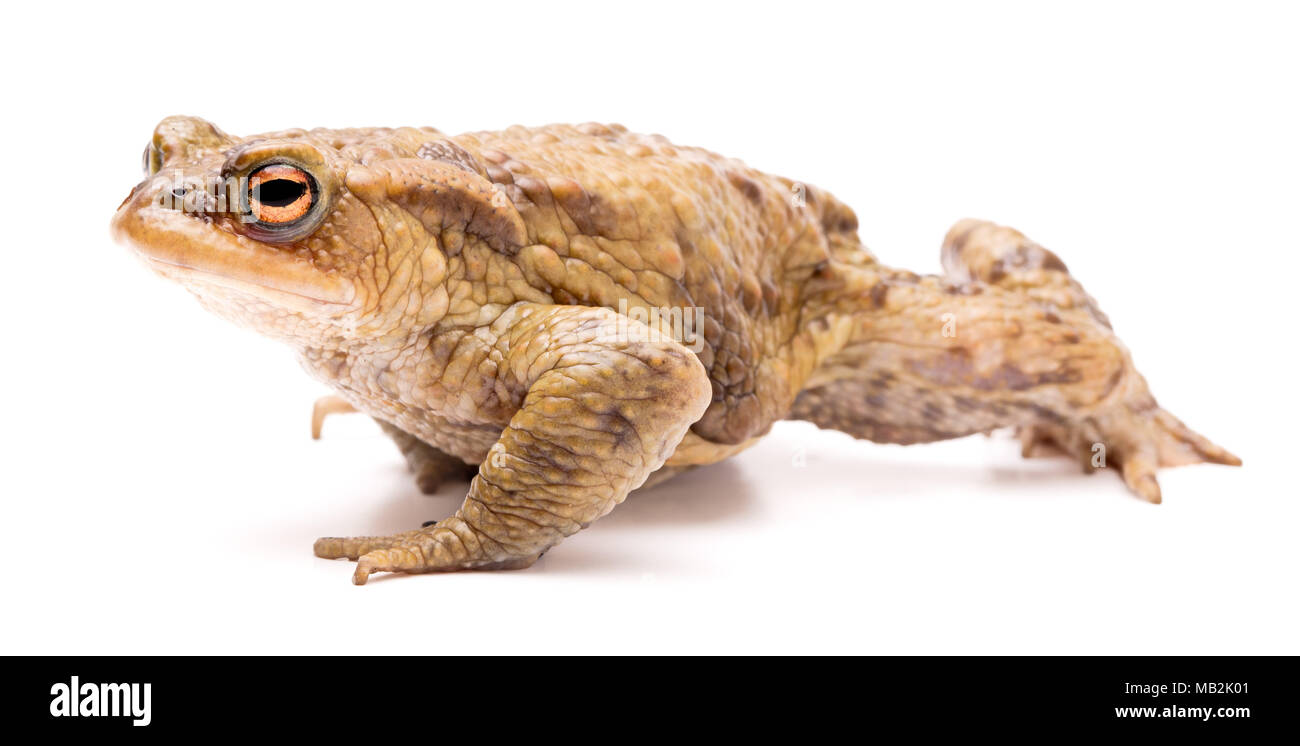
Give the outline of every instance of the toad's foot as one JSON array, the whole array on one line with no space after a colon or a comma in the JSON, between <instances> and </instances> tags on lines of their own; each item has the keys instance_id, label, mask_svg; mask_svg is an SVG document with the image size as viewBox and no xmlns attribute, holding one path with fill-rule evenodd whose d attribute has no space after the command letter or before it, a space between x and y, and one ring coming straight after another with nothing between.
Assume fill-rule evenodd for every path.
<instances>
[{"instance_id":1,"label":"toad's foot","mask_svg":"<svg viewBox=\"0 0 1300 746\"><path fill-rule=\"evenodd\" d=\"M1018 428L1024 455L1035 456L1045 450L1056 450L1081 460L1087 469L1118 466L1128 488L1151 503L1160 503L1162 494L1155 475L1158 468L1198 463L1240 465L1242 460L1195 432L1157 405L1145 381L1128 361L1121 375L1127 384L1127 392L1120 401L1091 416L1063 420L1053 417ZM1092 317L1102 329L1111 328L1107 317L1056 255L1014 229L979 220L962 220L952 227L945 239L941 255L947 276L955 280L983 282L1005 289L1051 311L1082 310Z\"/></svg>"},{"instance_id":2,"label":"toad's foot","mask_svg":"<svg viewBox=\"0 0 1300 746\"><path fill-rule=\"evenodd\" d=\"M320 538L313 547L316 556L328 559L345 558L358 561L352 579L355 585L364 585L371 574L382 572L421 573L479 569L484 570L523 569L532 565L545 550L523 555L513 555L503 546L488 546L492 541L461 519L451 518L423 528L382 537Z\"/></svg>"},{"instance_id":3,"label":"toad's foot","mask_svg":"<svg viewBox=\"0 0 1300 746\"><path fill-rule=\"evenodd\" d=\"M1032 424L1019 429L1022 452L1027 457L1041 455L1050 450L1079 458L1086 470L1117 467L1130 490L1149 502L1160 503L1162 498L1156 474L1158 468L1198 463L1210 463L1238 466L1242 463L1239 458L1189 428L1155 403L1151 397L1146 396L1124 404L1107 413L1070 424L1049 422Z\"/></svg>"},{"instance_id":4,"label":"toad's foot","mask_svg":"<svg viewBox=\"0 0 1300 746\"><path fill-rule=\"evenodd\" d=\"M361 556L374 551L388 548L412 541L421 530L414 530L388 536L338 537L323 537L316 540L313 549L315 556L326 559L341 559L358 560Z\"/></svg>"},{"instance_id":5,"label":"toad's foot","mask_svg":"<svg viewBox=\"0 0 1300 746\"><path fill-rule=\"evenodd\" d=\"M330 414L338 414L353 413L357 411L350 403L338 396L332 395L327 395L316 400L313 406L311 425L311 435L314 440L320 439L324 421Z\"/></svg>"},{"instance_id":6,"label":"toad's foot","mask_svg":"<svg viewBox=\"0 0 1300 746\"><path fill-rule=\"evenodd\" d=\"M376 420L380 427L395 443L404 456L420 490L425 494L435 494L444 482L459 480L468 481L476 475L479 467L475 464L470 464L457 457L439 450L395 426L380 420Z\"/></svg>"}]
</instances>

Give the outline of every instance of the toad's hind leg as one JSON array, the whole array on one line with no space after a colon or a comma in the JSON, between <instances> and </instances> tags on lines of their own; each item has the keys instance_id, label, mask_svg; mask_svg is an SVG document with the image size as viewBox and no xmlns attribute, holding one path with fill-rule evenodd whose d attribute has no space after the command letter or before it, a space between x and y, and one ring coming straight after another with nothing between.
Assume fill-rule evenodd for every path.
<instances>
[{"instance_id":1,"label":"toad's hind leg","mask_svg":"<svg viewBox=\"0 0 1300 746\"><path fill-rule=\"evenodd\" d=\"M1010 229L964 220L951 231L943 253L947 277L925 277L873 268L841 267L828 285L826 328L843 330L844 342L823 359L796 401L791 416L878 442L915 443L961 436L1005 426L1020 427L1027 450L1047 442L1091 467L1118 466L1130 490L1155 503L1161 499L1155 468L1197 462L1237 464L1240 460L1192 431L1158 406L1103 313L1055 256Z\"/></svg>"},{"instance_id":2,"label":"toad's hind leg","mask_svg":"<svg viewBox=\"0 0 1300 746\"><path fill-rule=\"evenodd\" d=\"M1069 273L1064 263L1054 254L1012 228L968 218L952 226L945 239L941 255L945 272L951 279L983 282L1020 294L1050 309L1076 309L1087 312L1097 323L1109 329L1111 324L1096 302ZM1197 433L1157 405L1143 378L1132 370L1136 385L1123 408L1131 413L1127 423L1114 423L1113 428L1134 430L1121 457L1129 461L1121 466L1127 479L1142 479L1154 495L1135 489L1158 501L1159 491L1154 479L1154 468L1206 462L1240 466L1241 460ZM1026 455L1045 445L1070 453L1082 453L1087 441L1083 429L1050 422L1037 422L1020 428L1020 436ZM1146 442L1132 442L1143 436Z\"/></svg>"},{"instance_id":3,"label":"toad's hind leg","mask_svg":"<svg viewBox=\"0 0 1300 746\"><path fill-rule=\"evenodd\" d=\"M945 277L956 283L978 283L990 285L1021 294L1046 308L1055 309L1079 309L1085 311L1104 327L1110 328L1110 321L1079 283L1069 272L1064 262L1055 254L1013 229L986 221L967 219L958 222L947 232L941 251L941 259Z\"/></svg>"}]
</instances>

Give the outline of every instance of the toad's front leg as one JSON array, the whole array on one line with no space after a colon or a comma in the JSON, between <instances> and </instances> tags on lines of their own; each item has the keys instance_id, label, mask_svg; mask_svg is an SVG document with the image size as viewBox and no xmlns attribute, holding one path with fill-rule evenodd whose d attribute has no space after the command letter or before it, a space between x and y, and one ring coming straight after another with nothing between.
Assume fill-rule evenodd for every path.
<instances>
[{"instance_id":1,"label":"toad's front leg","mask_svg":"<svg viewBox=\"0 0 1300 746\"><path fill-rule=\"evenodd\" d=\"M545 550L609 512L665 461L711 400L711 386L701 362L682 345L606 308L517 304L493 326L498 383L522 393L522 403L481 466L460 509L453 516L428 527L390 537L318 540L315 550L319 557L359 557L353 581L362 585L373 572L421 572L528 567Z\"/></svg>"}]
</instances>

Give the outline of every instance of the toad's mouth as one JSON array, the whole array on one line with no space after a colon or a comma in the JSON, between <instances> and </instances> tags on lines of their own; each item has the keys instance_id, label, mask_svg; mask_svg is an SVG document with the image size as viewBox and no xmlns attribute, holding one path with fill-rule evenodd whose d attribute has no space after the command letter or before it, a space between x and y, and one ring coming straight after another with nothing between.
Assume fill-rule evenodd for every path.
<instances>
[{"instance_id":1,"label":"toad's mouth","mask_svg":"<svg viewBox=\"0 0 1300 746\"><path fill-rule=\"evenodd\" d=\"M282 307L318 314L345 311L355 299L355 289L351 282L337 275L319 270L307 259L282 252L220 229L208 222L152 202L149 189L137 187L113 216L111 228L117 242L130 246L149 266L170 279L188 283L217 286L252 295Z\"/></svg>"}]
</instances>

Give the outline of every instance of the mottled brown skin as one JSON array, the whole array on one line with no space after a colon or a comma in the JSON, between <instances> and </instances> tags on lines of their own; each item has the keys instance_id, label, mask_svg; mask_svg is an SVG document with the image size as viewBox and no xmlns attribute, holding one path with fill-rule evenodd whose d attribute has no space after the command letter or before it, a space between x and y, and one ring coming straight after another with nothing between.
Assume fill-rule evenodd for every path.
<instances>
[{"instance_id":1,"label":"mottled brown skin","mask_svg":"<svg viewBox=\"0 0 1300 746\"><path fill-rule=\"evenodd\" d=\"M859 243L854 213L822 190L761 173L709 152L603 125L524 127L450 137L430 128L289 131L237 139L198 118L172 117L159 124L145 157L150 173L119 208L112 228L160 274L184 284L212 311L292 345L309 372L335 389L342 401L318 411L353 407L374 417L397 442L426 491L468 470L475 473L463 506L446 520L395 536L318 540L318 556L357 559L355 583L374 573L526 567L550 547L611 510L638 485L743 451L782 418L798 418L877 442L918 444L1015 425L1028 453L1051 446L1090 464L1098 443L1136 494L1158 503L1157 467L1197 462L1240 463L1159 408L1101 311L1055 255L1008 228L971 220L959 222L943 242L943 276L921 276L884 267ZM284 158L304 168L321 186L309 220L287 238L261 230L204 188L190 189L188 210L156 199L184 176L235 177ZM630 308L703 308L703 346L697 351L616 311L621 300Z\"/></svg>"}]
</instances>

